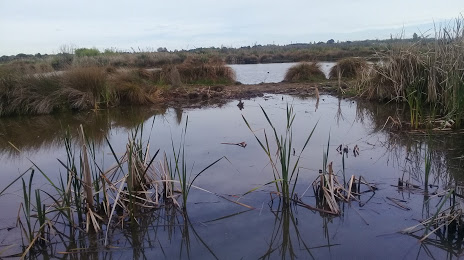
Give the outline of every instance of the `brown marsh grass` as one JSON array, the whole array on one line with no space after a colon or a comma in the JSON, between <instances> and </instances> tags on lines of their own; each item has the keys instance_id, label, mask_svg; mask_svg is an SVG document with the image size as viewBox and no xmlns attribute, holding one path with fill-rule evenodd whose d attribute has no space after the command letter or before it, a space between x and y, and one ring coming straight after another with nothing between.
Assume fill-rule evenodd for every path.
<instances>
[{"instance_id":1,"label":"brown marsh grass","mask_svg":"<svg viewBox=\"0 0 464 260\"><path fill-rule=\"evenodd\" d=\"M321 81L325 80L325 76L321 70L316 62L310 63L303 62L293 66L289 68L285 75L284 81L289 82L308 82Z\"/></svg>"},{"instance_id":2,"label":"brown marsh grass","mask_svg":"<svg viewBox=\"0 0 464 260\"><path fill-rule=\"evenodd\" d=\"M180 80L184 83L189 84L226 84L235 82L235 73L232 68L227 66L221 61L216 59L214 60L204 61L191 59L187 59L185 62L177 66L176 67L180 76Z\"/></svg>"},{"instance_id":3,"label":"brown marsh grass","mask_svg":"<svg viewBox=\"0 0 464 260\"><path fill-rule=\"evenodd\" d=\"M361 58L345 58L343 59L338 61L334 67L330 70L329 76L331 79L340 77L343 78L353 79L357 77L361 70L366 69L368 65L365 59Z\"/></svg>"},{"instance_id":4,"label":"brown marsh grass","mask_svg":"<svg viewBox=\"0 0 464 260\"><path fill-rule=\"evenodd\" d=\"M443 117L454 119L458 127L464 116L464 63L464 30L463 26L464 18L455 19L455 23L450 27L441 27L436 29L434 43L424 42L418 42L412 45L397 44L392 46L387 52L376 54L381 61L371 69L365 70L357 82L359 93L363 96L373 99L394 100L408 103L411 111L411 125L416 128L422 119L422 111L425 106L431 107L438 117Z\"/></svg>"}]
</instances>

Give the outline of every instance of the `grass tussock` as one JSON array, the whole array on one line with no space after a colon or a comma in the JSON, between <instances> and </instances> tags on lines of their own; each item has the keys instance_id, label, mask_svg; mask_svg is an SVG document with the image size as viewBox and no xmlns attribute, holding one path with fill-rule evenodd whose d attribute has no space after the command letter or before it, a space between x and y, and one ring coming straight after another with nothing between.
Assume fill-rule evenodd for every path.
<instances>
[{"instance_id":1,"label":"grass tussock","mask_svg":"<svg viewBox=\"0 0 464 260\"><path fill-rule=\"evenodd\" d=\"M133 104L140 105L152 103L154 102L153 96L156 94L157 88L153 86L153 82L156 78L155 73L150 73L146 71L142 70L136 71L131 71L120 73L114 76L111 80L111 84L114 90L116 101L119 104Z\"/></svg>"},{"instance_id":2,"label":"grass tussock","mask_svg":"<svg viewBox=\"0 0 464 260\"><path fill-rule=\"evenodd\" d=\"M56 111L67 110L77 111L84 110L106 108L118 105L136 105L153 103L158 94L157 80L159 80L155 72L149 72L144 70L124 71L116 71L111 67L78 67L62 73L42 74L29 74L23 75L18 72L0 71L0 116L49 114Z\"/></svg>"},{"instance_id":3,"label":"grass tussock","mask_svg":"<svg viewBox=\"0 0 464 260\"><path fill-rule=\"evenodd\" d=\"M325 80L325 76L321 70L316 62L310 63L303 62L293 66L287 70L284 80L284 81L289 82L308 82L321 81Z\"/></svg>"},{"instance_id":4,"label":"grass tussock","mask_svg":"<svg viewBox=\"0 0 464 260\"><path fill-rule=\"evenodd\" d=\"M97 108L101 106L101 104L107 104L111 101L109 99L110 91L107 86L107 74L103 68L95 67L89 67L87 68L80 68L67 71L63 77L64 87L62 90L63 95L67 96L69 103L73 109L84 110L84 109Z\"/></svg>"},{"instance_id":5,"label":"grass tussock","mask_svg":"<svg viewBox=\"0 0 464 260\"><path fill-rule=\"evenodd\" d=\"M365 59L359 58L344 58L346 59L339 60L336 64L331 70L329 74L330 79L331 78L345 78L352 79L357 78L361 71L368 68L368 65Z\"/></svg>"},{"instance_id":6,"label":"grass tussock","mask_svg":"<svg viewBox=\"0 0 464 260\"><path fill-rule=\"evenodd\" d=\"M458 127L464 116L464 70L464 30L463 26L464 18L459 18L450 29L445 27L437 29L434 42L419 42L413 45L396 44L391 47L387 52L376 54L381 61L371 69L366 69L358 80L358 90L361 95L371 99L394 100L408 103L411 113L411 125L416 128L423 119L423 111L426 106L431 108L437 116L442 116L456 120Z\"/></svg>"},{"instance_id":7,"label":"grass tussock","mask_svg":"<svg viewBox=\"0 0 464 260\"><path fill-rule=\"evenodd\" d=\"M235 82L235 74L232 68L225 65L225 63L220 60L216 59L211 59L207 61L197 59L189 58L181 64L175 67L179 74L181 82L188 84L229 84Z\"/></svg>"}]
</instances>

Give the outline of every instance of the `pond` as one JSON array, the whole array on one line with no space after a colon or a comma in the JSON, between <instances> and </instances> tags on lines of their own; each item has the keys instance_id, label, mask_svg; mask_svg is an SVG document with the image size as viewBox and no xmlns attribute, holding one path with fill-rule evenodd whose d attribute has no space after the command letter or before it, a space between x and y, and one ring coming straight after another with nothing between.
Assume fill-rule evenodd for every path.
<instances>
[{"instance_id":1,"label":"pond","mask_svg":"<svg viewBox=\"0 0 464 260\"><path fill-rule=\"evenodd\" d=\"M245 64L227 65L233 68L236 73L236 80L244 84L274 83L282 82L288 69L299 63L271 63L269 64ZM326 77L329 78L329 73L332 68L337 63L333 62L318 62L319 67Z\"/></svg>"},{"instance_id":2,"label":"pond","mask_svg":"<svg viewBox=\"0 0 464 260\"><path fill-rule=\"evenodd\" d=\"M185 145L186 166L192 177L217 159L224 158L197 177L188 198L187 215L173 207L159 207L150 216L139 219L139 225L125 224L109 231L108 246L104 246L105 234L90 235L73 239L54 239L44 252L36 253L36 257L122 258L238 259L277 258L326 259L423 259L428 258L443 259L462 254L462 237L441 237L434 234L420 244L414 234L404 235L400 231L434 215L448 185L463 180L461 161L464 150L462 134L457 132L431 137L421 134L392 132L386 123L389 115L400 115L408 111L400 106L370 103L322 95L319 100L282 95L267 95L258 98L243 101L243 107L237 106L238 101L211 105L200 108L165 107L157 108L128 108L69 115L44 116L0 119L1 140L0 145L2 172L0 176L0 190L33 164L55 181L67 172L57 159L67 162L63 138L68 128L78 147L77 128L82 124L86 134L94 145L96 162L105 170L115 164L112 148L119 157L124 153L131 131L142 124L144 145L150 140L150 154L161 151L153 161L160 167L164 156L173 159L173 145L176 151L181 143L182 130L186 128ZM263 141L265 128L268 137L272 137L272 131L261 109L265 110L279 134L285 132L288 106L292 106L296 115L293 124L293 150L289 157L294 163L299 157L298 178L294 195L307 205L316 207L317 203L312 184L324 167L324 153L328 157L339 180L362 176L369 185L362 184L359 195L349 202L338 201L342 214L334 215L294 205L289 208L283 208L276 190L272 168L268 157L242 118L246 118L255 134ZM18 209L23 197L21 182L16 182L0 200L0 238L0 249L8 247L3 256L21 252L21 230L16 225ZM423 191L426 151L433 151L431 173L428 179L430 193ZM32 189L40 189L52 193L54 189L36 169ZM398 178L418 186L414 189L398 187ZM269 138L271 157L275 159L276 148L274 138ZM314 133L303 153L299 154L314 127ZM348 153L338 153L337 147L347 148ZM245 147L226 143L245 143ZM377 187L373 193L368 186ZM46 205L54 203L48 198ZM28 183L29 173L24 178Z\"/></svg>"}]
</instances>

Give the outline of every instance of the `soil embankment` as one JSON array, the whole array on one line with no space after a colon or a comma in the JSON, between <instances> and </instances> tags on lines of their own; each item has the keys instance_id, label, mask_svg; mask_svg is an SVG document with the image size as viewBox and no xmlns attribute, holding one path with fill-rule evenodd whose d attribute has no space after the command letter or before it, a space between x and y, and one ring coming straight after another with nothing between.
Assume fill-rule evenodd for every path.
<instances>
[{"instance_id":1,"label":"soil embankment","mask_svg":"<svg viewBox=\"0 0 464 260\"><path fill-rule=\"evenodd\" d=\"M192 86L180 87L176 89L171 89L165 92L160 95L161 101L170 104L187 103L185 102L194 103L205 101L224 101L236 99L248 99L261 96L267 93L270 94L284 94L300 96L308 96L315 95L315 90L317 86L319 92L324 93L334 93L337 88L335 82L313 83L266 83L251 85L228 85L206 86Z\"/></svg>"}]
</instances>

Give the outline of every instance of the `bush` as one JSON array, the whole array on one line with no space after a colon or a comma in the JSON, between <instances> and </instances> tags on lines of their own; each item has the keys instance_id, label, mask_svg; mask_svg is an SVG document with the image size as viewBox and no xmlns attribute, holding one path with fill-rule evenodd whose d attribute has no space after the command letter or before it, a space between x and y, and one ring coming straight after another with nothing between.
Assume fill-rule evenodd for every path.
<instances>
[{"instance_id":1,"label":"bush","mask_svg":"<svg viewBox=\"0 0 464 260\"><path fill-rule=\"evenodd\" d=\"M92 57L97 56L101 53L100 52L98 49L94 48L89 48L91 49L85 48L78 48L80 49L75 49L75 55L78 57Z\"/></svg>"},{"instance_id":2,"label":"bush","mask_svg":"<svg viewBox=\"0 0 464 260\"><path fill-rule=\"evenodd\" d=\"M293 66L287 70L287 72L285 76L284 81L289 82L303 82L307 81L312 82L317 81L321 81L326 79L324 74L320 69L318 65L319 64L315 62L313 63L308 63L304 62Z\"/></svg>"}]
</instances>

